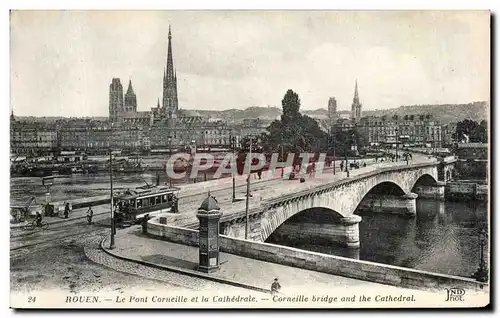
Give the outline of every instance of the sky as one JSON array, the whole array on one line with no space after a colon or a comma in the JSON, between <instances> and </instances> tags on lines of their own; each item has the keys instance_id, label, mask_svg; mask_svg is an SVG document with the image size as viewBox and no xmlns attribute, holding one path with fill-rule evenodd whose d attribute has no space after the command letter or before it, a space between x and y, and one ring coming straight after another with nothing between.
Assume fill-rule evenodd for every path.
<instances>
[{"instance_id":1,"label":"sky","mask_svg":"<svg viewBox=\"0 0 500 318\"><path fill-rule=\"evenodd\" d=\"M112 78L119 77L126 91L130 78L137 96L138 110L144 111L156 106L158 98L162 98L162 76L166 62L168 29L171 24L174 65L177 71L179 107L185 109L219 110L235 108L242 109L253 106L281 106L281 101L288 88L299 94L302 109L326 108L329 97L336 97L339 110L350 110L356 79L363 110L386 109L403 105L461 103L490 100L490 13L486 11L13 11L10 17L10 109L18 116L59 116L72 117L108 115L109 87Z\"/></svg>"}]
</instances>

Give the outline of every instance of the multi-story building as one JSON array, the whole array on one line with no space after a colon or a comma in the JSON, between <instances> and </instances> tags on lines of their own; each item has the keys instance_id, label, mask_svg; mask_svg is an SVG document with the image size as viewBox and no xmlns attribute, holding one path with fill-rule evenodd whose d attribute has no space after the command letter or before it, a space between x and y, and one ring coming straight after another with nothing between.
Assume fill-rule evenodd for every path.
<instances>
[{"instance_id":1,"label":"multi-story building","mask_svg":"<svg viewBox=\"0 0 500 318\"><path fill-rule=\"evenodd\" d=\"M23 122L13 120L10 124L10 139L11 151L12 153L21 154L40 155L46 153L56 151L58 147L57 129L53 125L41 123Z\"/></svg>"},{"instance_id":2,"label":"multi-story building","mask_svg":"<svg viewBox=\"0 0 500 318\"><path fill-rule=\"evenodd\" d=\"M355 128L362 134L363 134L369 144L374 145L394 145L398 139L403 145L414 146L441 147L442 142L441 133L441 126L439 122L435 120L429 115L405 115L402 119L396 115L391 118L386 116L378 117L368 117L362 118Z\"/></svg>"},{"instance_id":3,"label":"multi-story building","mask_svg":"<svg viewBox=\"0 0 500 318\"><path fill-rule=\"evenodd\" d=\"M267 127L269 126L270 122L257 118L253 119L244 119L242 124L235 126L235 127L239 132L239 136L241 136L241 138L250 137L255 137L259 136L263 133L267 133Z\"/></svg>"}]
</instances>

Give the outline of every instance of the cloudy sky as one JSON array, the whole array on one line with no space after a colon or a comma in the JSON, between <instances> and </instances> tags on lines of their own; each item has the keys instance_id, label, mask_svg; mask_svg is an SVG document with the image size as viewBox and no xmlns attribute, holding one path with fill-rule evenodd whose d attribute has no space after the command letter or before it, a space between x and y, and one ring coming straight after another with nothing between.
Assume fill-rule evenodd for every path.
<instances>
[{"instance_id":1,"label":"cloudy sky","mask_svg":"<svg viewBox=\"0 0 500 318\"><path fill-rule=\"evenodd\" d=\"M273 105L281 107L281 98L290 87L300 95L303 109L326 108L329 96L336 96L339 109L350 109L356 78L359 84L360 96L365 110L390 108L402 105L437 103L462 103L489 99L489 12L319 12L261 12L141 11L33 12L25 11L11 13L11 109L20 116L107 116L109 85L113 77L119 77L125 86L131 78L138 100L138 110L149 110L161 98L163 69L166 64L168 25L172 24L174 64L177 70L179 106L186 109L223 109Z\"/></svg>"}]
</instances>

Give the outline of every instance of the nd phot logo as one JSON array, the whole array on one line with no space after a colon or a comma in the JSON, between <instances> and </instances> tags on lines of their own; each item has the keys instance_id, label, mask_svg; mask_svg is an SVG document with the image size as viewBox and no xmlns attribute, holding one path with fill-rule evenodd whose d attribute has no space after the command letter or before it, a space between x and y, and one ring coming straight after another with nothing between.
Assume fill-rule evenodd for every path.
<instances>
[{"instance_id":1,"label":"nd phot logo","mask_svg":"<svg viewBox=\"0 0 500 318\"><path fill-rule=\"evenodd\" d=\"M447 296L446 301L464 301L465 291L465 289L461 288L449 288L451 289L446 289L447 293Z\"/></svg>"}]
</instances>

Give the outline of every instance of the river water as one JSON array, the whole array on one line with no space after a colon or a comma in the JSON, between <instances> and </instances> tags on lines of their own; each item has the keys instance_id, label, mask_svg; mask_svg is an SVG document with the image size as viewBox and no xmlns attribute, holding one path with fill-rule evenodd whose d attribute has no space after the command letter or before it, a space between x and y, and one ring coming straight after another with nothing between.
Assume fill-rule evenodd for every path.
<instances>
[{"instance_id":1,"label":"river water","mask_svg":"<svg viewBox=\"0 0 500 318\"><path fill-rule=\"evenodd\" d=\"M480 251L478 235L478 224L484 224L487 220L487 205L483 203L469 203L447 202L423 199L417 199L417 215L414 219L391 214L373 213L362 213L362 220L359 225L360 249L349 249L325 243L317 244L303 240L295 240L277 241L279 238L271 237L267 242L323 253L392 265L458 276L469 276L478 269L480 257Z\"/></svg>"}]
</instances>

